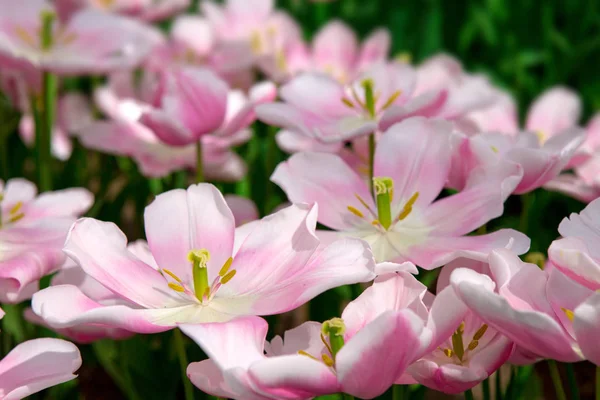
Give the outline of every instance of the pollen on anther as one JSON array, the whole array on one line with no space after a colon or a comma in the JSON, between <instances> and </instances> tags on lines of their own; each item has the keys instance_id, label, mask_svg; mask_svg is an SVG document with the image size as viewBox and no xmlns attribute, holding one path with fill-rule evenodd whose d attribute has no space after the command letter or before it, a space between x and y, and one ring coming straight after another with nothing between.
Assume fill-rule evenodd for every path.
<instances>
[{"instance_id":1,"label":"pollen on anther","mask_svg":"<svg viewBox=\"0 0 600 400\"><path fill-rule=\"evenodd\" d=\"M233 270L229 272L224 276L222 277L221 282L223 284L225 284L229 282L235 275L237 271L235 270Z\"/></svg>"},{"instance_id":2,"label":"pollen on anther","mask_svg":"<svg viewBox=\"0 0 600 400\"><path fill-rule=\"evenodd\" d=\"M308 353L303 350L299 350L297 353L300 355L306 356L316 361L320 361L317 358Z\"/></svg>"},{"instance_id":3,"label":"pollen on anther","mask_svg":"<svg viewBox=\"0 0 600 400\"><path fill-rule=\"evenodd\" d=\"M332 367L334 364L334 360L333 362L332 358L325 354L322 354L322 359L325 364L329 367Z\"/></svg>"},{"instance_id":4,"label":"pollen on anther","mask_svg":"<svg viewBox=\"0 0 600 400\"><path fill-rule=\"evenodd\" d=\"M21 208L22 208L23 204L23 202L22 201L18 201L9 211L9 214L14 214L18 213Z\"/></svg>"},{"instance_id":5,"label":"pollen on anther","mask_svg":"<svg viewBox=\"0 0 600 400\"><path fill-rule=\"evenodd\" d=\"M168 284L169 288L177 292L185 292L185 290L181 285L171 282L169 283Z\"/></svg>"},{"instance_id":6,"label":"pollen on anther","mask_svg":"<svg viewBox=\"0 0 600 400\"><path fill-rule=\"evenodd\" d=\"M233 257L229 257L222 267L219 272L219 276L224 277L228 272L230 267L231 267L233 261Z\"/></svg>"},{"instance_id":7,"label":"pollen on anther","mask_svg":"<svg viewBox=\"0 0 600 400\"><path fill-rule=\"evenodd\" d=\"M561 309L565 314L570 321L573 322L574 318L574 312L571 310L564 308L561 307Z\"/></svg>"},{"instance_id":8,"label":"pollen on anther","mask_svg":"<svg viewBox=\"0 0 600 400\"><path fill-rule=\"evenodd\" d=\"M352 206L347 206L348 211L349 211L353 214L359 217L360 218L364 218L364 214L359 210Z\"/></svg>"},{"instance_id":9,"label":"pollen on anther","mask_svg":"<svg viewBox=\"0 0 600 400\"><path fill-rule=\"evenodd\" d=\"M472 340L467 347L469 351L471 351L475 349L478 346L479 342L478 340Z\"/></svg>"},{"instance_id":10,"label":"pollen on anther","mask_svg":"<svg viewBox=\"0 0 600 400\"><path fill-rule=\"evenodd\" d=\"M451 358L453 355L453 351L451 349L447 348L442 350L447 357Z\"/></svg>"},{"instance_id":11,"label":"pollen on anther","mask_svg":"<svg viewBox=\"0 0 600 400\"><path fill-rule=\"evenodd\" d=\"M397 219L400 221L404 219L412 212L413 206L417 200L419 196L419 192L415 192L407 202L403 208Z\"/></svg>"},{"instance_id":12,"label":"pollen on anther","mask_svg":"<svg viewBox=\"0 0 600 400\"><path fill-rule=\"evenodd\" d=\"M172 278L179 283L182 283L182 281L179 277L169 270L164 268L161 270Z\"/></svg>"},{"instance_id":13,"label":"pollen on anther","mask_svg":"<svg viewBox=\"0 0 600 400\"><path fill-rule=\"evenodd\" d=\"M342 97L341 99L342 103L350 108L354 109L355 107L351 100L345 97Z\"/></svg>"}]
</instances>

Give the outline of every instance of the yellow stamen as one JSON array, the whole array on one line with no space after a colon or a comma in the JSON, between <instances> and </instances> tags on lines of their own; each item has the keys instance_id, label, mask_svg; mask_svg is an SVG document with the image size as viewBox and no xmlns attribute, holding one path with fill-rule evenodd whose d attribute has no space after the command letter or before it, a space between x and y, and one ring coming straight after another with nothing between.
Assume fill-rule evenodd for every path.
<instances>
[{"instance_id":1,"label":"yellow stamen","mask_svg":"<svg viewBox=\"0 0 600 400\"><path fill-rule=\"evenodd\" d=\"M375 226L380 226L381 224L379 220L374 220L370 223Z\"/></svg>"},{"instance_id":2,"label":"yellow stamen","mask_svg":"<svg viewBox=\"0 0 600 400\"><path fill-rule=\"evenodd\" d=\"M465 326L465 323L464 321L462 322L461 323L457 329L457 333L458 332L462 334L464 333Z\"/></svg>"},{"instance_id":3,"label":"yellow stamen","mask_svg":"<svg viewBox=\"0 0 600 400\"><path fill-rule=\"evenodd\" d=\"M561 309L565 314L570 321L573 322L574 318L574 314L573 311L568 309L564 308L561 307Z\"/></svg>"},{"instance_id":4,"label":"yellow stamen","mask_svg":"<svg viewBox=\"0 0 600 400\"><path fill-rule=\"evenodd\" d=\"M536 131L535 133L538 138L540 144L544 144L545 143L547 139L547 134L546 136L545 132L540 130L541 131Z\"/></svg>"},{"instance_id":5,"label":"yellow stamen","mask_svg":"<svg viewBox=\"0 0 600 400\"><path fill-rule=\"evenodd\" d=\"M479 342L478 340L473 340L469 343L468 348L468 350L471 351L475 349L478 346Z\"/></svg>"},{"instance_id":6,"label":"yellow stamen","mask_svg":"<svg viewBox=\"0 0 600 400\"><path fill-rule=\"evenodd\" d=\"M322 354L322 361L329 367L330 367L334 366L334 362L328 355L324 354Z\"/></svg>"},{"instance_id":7,"label":"yellow stamen","mask_svg":"<svg viewBox=\"0 0 600 400\"><path fill-rule=\"evenodd\" d=\"M495 151L493 152L498 153L499 151L497 147L495 146L491 146L492 151Z\"/></svg>"},{"instance_id":8,"label":"yellow stamen","mask_svg":"<svg viewBox=\"0 0 600 400\"><path fill-rule=\"evenodd\" d=\"M366 107L365 105L360 98L357 93L354 87L351 87L351 92L354 99L360 106L361 108L365 108Z\"/></svg>"},{"instance_id":9,"label":"yellow stamen","mask_svg":"<svg viewBox=\"0 0 600 400\"><path fill-rule=\"evenodd\" d=\"M14 215L10 218L9 217L9 222L13 223L18 221L22 219L25 215L26 214L21 213L20 214Z\"/></svg>"},{"instance_id":10,"label":"yellow stamen","mask_svg":"<svg viewBox=\"0 0 600 400\"><path fill-rule=\"evenodd\" d=\"M354 207L352 206L347 206L348 211L349 211L353 214L360 218L364 218L364 214L360 211Z\"/></svg>"},{"instance_id":11,"label":"yellow stamen","mask_svg":"<svg viewBox=\"0 0 600 400\"><path fill-rule=\"evenodd\" d=\"M394 92L388 99L384 105L383 104L382 110L385 110L391 106L397 99L402 93L399 89L398 91Z\"/></svg>"},{"instance_id":12,"label":"yellow stamen","mask_svg":"<svg viewBox=\"0 0 600 400\"><path fill-rule=\"evenodd\" d=\"M233 270L231 271L221 278L221 284L225 284L229 282L235 275L237 271L235 270Z\"/></svg>"},{"instance_id":13,"label":"yellow stamen","mask_svg":"<svg viewBox=\"0 0 600 400\"><path fill-rule=\"evenodd\" d=\"M399 221L404 219L412 212L412 208L414 204L417 200L419 196L419 192L415 192L404 206L403 209L399 215L398 218Z\"/></svg>"},{"instance_id":14,"label":"yellow stamen","mask_svg":"<svg viewBox=\"0 0 600 400\"><path fill-rule=\"evenodd\" d=\"M298 350L300 351L296 352L300 355L302 355L310 358L316 361L318 361L320 360L310 354L302 350Z\"/></svg>"},{"instance_id":15,"label":"yellow stamen","mask_svg":"<svg viewBox=\"0 0 600 400\"><path fill-rule=\"evenodd\" d=\"M171 282L169 282L168 285L171 289L177 292L185 292L185 290L181 285Z\"/></svg>"},{"instance_id":16,"label":"yellow stamen","mask_svg":"<svg viewBox=\"0 0 600 400\"><path fill-rule=\"evenodd\" d=\"M29 31L28 31L22 27L19 26L15 28L15 33L19 38L20 40L29 45L33 47L37 46L36 45L36 42L34 38Z\"/></svg>"},{"instance_id":17,"label":"yellow stamen","mask_svg":"<svg viewBox=\"0 0 600 400\"><path fill-rule=\"evenodd\" d=\"M9 211L10 214L14 214L18 213L21 208L22 208L23 204L23 202L22 201L18 201Z\"/></svg>"},{"instance_id":18,"label":"yellow stamen","mask_svg":"<svg viewBox=\"0 0 600 400\"><path fill-rule=\"evenodd\" d=\"M179 283L182 283L182 281L179 277L169 270L164 268L161 270L172 278Z\"/></svg>"},{"instance_id":19,"label":"yellow stamen","mask_svg":"<svg viewBox=\"0 0 600 400\"><path fill-rule=\"evenodd\" d=\"M443 350L444 354L448 357L451 358L453 355L454 354L452 350L448 348L444 349Z\"/></svg>"},{"instance_id":20,"label":"yellow stamen","mask_svg":"<svg viewBox=\"0 0 600 400\"><path fill-rule=\"evenodd\" d=\"M322 332L320 335L320 337L322 342L325 346L331 355L333 352L333 351L331 347L327 341Z\"/></svg>"},{"instance_id":21,"label":"yellow stamen","mask_svg":"<svg viewBox=\"0 0 600 400\"><path fill-rule=\"evenodd\" d=\"M355 194L355 196L360 203L362 204L365 209L370 209L366 202L357 194Z\"/></svg>"},{"instance_id":22,"label":"yellow stamen","mask_svg":"<svg viewBox=\"0 0 600 400\"><path fill-rule=\"evenodd\" d=\"M220 276L223 277L228 273L230 267L231 267L233 259L232 257L229 257L220 270L219 273Z\"/></svg>"},{"instance_id":23,"label":"yellow stamen","mask_svg":"<svg viewBox=\"0 0 600 400\"><path fill-rule=\"evenodd\" d=\"M259 32L255 31L251 33L250 42L251 49L254 54L261 54L263 50L263 42Z\"/></svg>"},{"instance_id":24,"label":"yellow stamen","mask_svg":"<svg viewBox=\"0 0 600 400\"><path fill-rule=\"evenodd\" d=\"M283 71L287 71L288 67L287 60L285 54L282 50L280 50L276 52L276 65L279 70Z\"/></svg>"},{"instance_id":25,"label":"yellow stamen","mask_svg":"<svg viewBox=\"0 0 600 400\"><path fill-rule=\"evenodd\" d=\"M487 324L483 324L476 332L473 337L473 341L477 341L481 339L487 330L488 329L488 325Z\"/></svg>"},{"instance_id":26,"label":"yellow stamen","mask_svg":"<svg viewBox=\"0 0 600 400\"><path fill-rule=\"evenodd\" d=\"M354 109L355 107L353 103L348 99L344 97L343 96L341 100L343 104L344 104L350 108Z\"/></svg>"}]
</instances>

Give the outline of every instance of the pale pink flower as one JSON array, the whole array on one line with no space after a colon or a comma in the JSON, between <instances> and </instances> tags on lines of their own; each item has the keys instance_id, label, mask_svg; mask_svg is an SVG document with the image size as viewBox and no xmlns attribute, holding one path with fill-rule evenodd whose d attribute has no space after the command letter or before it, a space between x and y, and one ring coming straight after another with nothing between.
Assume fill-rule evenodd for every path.
<instances>
[{"instance_id":1,"label":"pale pink flower","mask_svg":"<svg viewBox=\"0 0 600 400\"><path fill-rule=\"evenodd\" d=\"M592 201L580 214L574 213L560 223L558 230L562 237L552 243L548 251L550 262L570 278L592 290L600 290L600 199Z\"/></svg>"},{"instance_id":2,"label":"pale pink flower","mask_svg":"<svg viewBox=\"0 0 600 400\"><path fill-rule=\"evenodd\" d=\"M565 173L558 176L546 184L543 188L561 192L587 203L599 197L600 197L600 182L598 179L600 172L600 114L596 114L588 124L586 129L587 135L586 139L579 151L574 158L574 162L569 163L573 166L574 173Z\"/></svg>"},{"instance_id":3,"label":"pale pink flower","mask_svg":"<svg viewBox=\"0 0 600 400\"><path fill-rule=\"evenodd\" d=\"M192 185L188 190L175 190L159 195L145 211L145 228L151 252L159 269L153 267L126 249L126 236L113 224L90 219L81 219L73 226L63 249L87 274L135 306L107 306L94 301L73 285L53 286L36 293L31 307L48 325L59 329L93 323L109 325L134 332L147 333L166 331L181 323L201 323L229 321L239 316L276 314L294 309L326 290L340 285L371 280L375 276L372 255L366 243L353 238L322 244L315 234L317 206L294 205L277 213L236 229L232 213L216 188L209 184Z\"/></svg>"},{"instance_id":4,"label":"pale pink flower","mask_svg":"<svg viewBox=\"0 0 600 400\"><path fill-rule=\"evenodd\" d=\"M77 136L78 133L92 123L93 119L91 106L86 96L78 93L69 93L64 95L58 100L57 107L56 123L52 132L51 141L51 148L53 156L63 161L67 160L71 156L72 148L71 136ZM19 127L19 132L22 139L28 146L33 146L35 141L35 123L32 114L25 114L21 119Z\"/></svg>"},{"instance_id":5,"label":"pale pink flower","mask_svg":"<svg viewBox=\"0 0 600 400\"><path fill-rule=\"evenodd\" d=\"M522 194L540 187L555 179L563 169L582 163L588 157L579 148L585 139L585 131L577 127L581 111L581 101L577 95L567 88L555 87L546 91L534 102L529 111L524 131L520 131L516 106L513 99L508 94L500 93L500 99L493 106L471 113L461 120L463 127L471 126L473 137L466 136L455 145L455 157L453 168L456 172L455 178L449 186L460 189L464 184L472 167L479 165L493 163L500 159L514 162L522 166L524 171L523 179L515 190L515 194Z\"/></svg>"},{"instance_id":6,"label":"pale pink flower","mask_svg":"<svg viewBox=\"0 0 600 400\"><path fill-rule=\"evenodd\" d=\"M394 383L410 363L422 356L436 343L431 343L432 335L450 334L460 322L466 309L451 289L432 302L430 311L423 302L428 289L406 271L377 278L372 286L347 306L340 319L334 319L325 323L307 322L285 333L284 337L275 337L270 343L265 341L268 326L264 320L256 318L239 319L227 324L185 325L181 329L206 351L211 359L189 365L187 374L196 386L212 395L242 399L306 399L321 395L342 392L367 399L379 396ZM322 332L336 329L333 340Z\"/></svg>"},{"instance_id":7,"label":"pale pink flower","mask_svg":"<svg viewBox=\"0 0 600 400\"><path fill-rule=\"evenodd\" d=\"M301 40L301 30L297 23L285 12L274 10L274 0L227 0L223 6L209 0L204 0L200 5L202 12L209 21L215 32L219 50L227 54L237 54L236 58L240 67L250 66L254 64L271 63L276 57L280 57L283 50L288 46Z\"/></svg>"},{"instance_id":8,"label":"pale pink flower","mask_svg":"<svg viewBox=\"0 0 600 400\"><path fill-rule=\"evenodd\" d=\"M0 301L14 303L27 299L37 290L39 279L59 268L65 260L62 248L69 229L78 216L84 213L93 204L93 195L85 189L75 188L44 193L36 196L37 191L35 185L23 179L17 178L4 183L0 180L0 250Z\"/></svg>"},{"instance_id":9,"label":"pale pink flower","mask_svg":"<svg viewBox=\"0 0 600 400\"><path fill-rule=\"evenodd\" d=\"M89 8L111 13L116 13L132 17L151 22L165 19L184 10L190 6L191 0L55 0L57 10L59 11L61 18L66 19L70 18L73 14L82 9Z\"/></svg>"},{"instance_id":10,"label":"pale pink flower","mask_svg":"<svg viewBox=\"0 0 600 400\"><path fill-rule=\"evenodd\" d=\"M142 173L147 176L159 177L181 169L193 169L196 165L196 153L195 144L184 146L170 146L161 141L154 132L139 122L144 110L149 108L148 102L154 90L152 83L147 81L138 91L132 86L131 75L125 76L113 76L108 86L98 89L95 94L96 104L111 120L105 121L98 121L81 132L80 139L85 146L114 154L130 156L136 161ZM236 90L227 92L227 113L221 127L213 134L201 136L206 178L231 181L242 179L246 172L246 164L230 147L247 142L251 134L247 128L255 118L254 107L258 104L271 100L276 93L273 85L265 82L255 85L247 96L240 91Z\"/></svg>"},{"instance_id":11,"label":"pale pink flower","mask_svg":"<svg viewBox=\"0 0 600 400\"><path fill-rule=\"evenodd\" d=\"M464 313L462 323L454 325L452 332L444 332L447 336L435 338L434 342L439 343L431 352L409 367L408 374L419 383L436 390L447 393L459 393L471 388L487 378L508 360L514 348L513 342L493 328L487 325L471 311ZM451 273L458 267L469 267L483 273L488 264L462 258L453 261L442 269L438 278L437 289L438 293L449 287Z\"/></svg>"},{"instance_id":12,"label":"pale pink flower","mask_svg":"<svg viewBox=\"0 0 600 400\"><path fill-rule=\"evenodd\" d=\"M54 12L53 5L43 0L27 0L17 3L11 0L0 0L1 13L0 18L0 61L3 66L29 70L46 70L64 75L100 74L119 69L129 69L138 65L160 39L160 35L153 29L128 19L94 10L84 10L75 14L69 21L64 24L57 20L53 25L53 40L48 49L42 49L41 36L42 14Z\"/></svg>"},{"instance_id":13,"label":"pale pink flower","mask_svg":"<svg viewBox=\"0 0 600 400\"><path fill-rule=\"evenodd\" d=\"M529 248L529 239L521 233L511 230L501 230L491 234L478 236L465 236L490 220L502 214L504 201L521 179L520 166L500 164L491 169L480 169L473 174L467 186L462 192L436 201L448 177L451 155L448 150L451 136L451 126L443 121L412 118L394 126L383 135L376 148L374 164L375 197L370 193L368 184L337 155L324 153L298 153L277 167L271 179L283 188L292 202L317 202L322 211L318 218L320 223L339 232L341 236L359 237L370 244L377 261L410 261L426 269L439 267L462 254L470 254L475 257L485 257L492 249L512 243L514 251L522 254ZM322 232L321 235L336 235L336 232Z\"/></svg>"},{"instance_id":14,"label":"pale pink flower","mask_svg":"<svg viewBox=\"0 0 600 400\"><path fill-rule=\"evenodd\" d=\"M579 361L583 358L577 340L578 335L585 338L590 329L582 328L585 333L579 334L575 328L574 319L574 311L588 300L593 292L566 277L557 269L542 270L537 265L525 263L508 250L496 250L489 255L489 272L481 273L471 269L459 268L452 273L450 280L457 294L473 312L489 325L509 338L528 353L528 357L533 361L537 358L549 358L565 362Z\"/></svg>"},{"instance_id":15,"label":"pale pink flower","mask_svg":"<svg viewBox=\"0 0 600 400\"><path fill-rule=\"evenodd\" d=\"M340 149L345 141L382 130L405 118L416 115L433 116L446 99L446 91L441 91L414 98L413 94L417 76L409 65L379 63L372 66L357 79L346 84L342 84L328 75L316 73L307 73L300 75L281 87L279 94L283 102L262 105L256 109L260 119L267 123L282 127L298 135L302 135L313 141L336 145L336 150Z\"/></svg>"}]
</instances>

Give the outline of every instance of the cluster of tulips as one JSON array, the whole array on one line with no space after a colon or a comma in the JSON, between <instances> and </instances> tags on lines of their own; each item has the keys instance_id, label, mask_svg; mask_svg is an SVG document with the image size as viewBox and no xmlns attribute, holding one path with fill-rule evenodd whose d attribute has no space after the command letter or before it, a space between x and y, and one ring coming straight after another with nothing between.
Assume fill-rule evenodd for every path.
<instances>
[{"instance_id":1,"label":"cluster of tulips","mask_svg":"<svg viewBox=\"0 0 600 400\"><path fill-rule=\"evenodd\" d=\"M104 339L118 340L172 330L185 359L185 334L208 355L208 359L184 365L185 397L193 400L191 384L214 397L238 399L307 399L339 392L345 398L376 398L391 389L399 399L405 385L419 384L436 391L473 398L472 389L505 365L528 365L548 358L558 399L566 399L555 362L600 361L600 199L600 115L581 126L581 100L570 88L554 87L541 94L528 110L525 124L520 126L515 100L483 75L468 73L454 57L440 53L415 66L406 56L389 58L390 33L380 28L360 43L352 29L337 20L326 24L308 44L296 22L269 0L200 1L199 9L185 15L189 0L0 0L0 86L22 118L17 129L24 143L35 148L37 185L19 176L0 183L0 303L30 302L19 317L68 339L38 338L19 343L0 362L0 399L18 399L73 378L83 361L74 343L85 344ZM115 223L81 217L94 205L94 194L84 187L53 190L53 162L69 160L75 144L88 151L129 158L149 180L185 172L182 187L156 194L143 213L146 240L130 241ZM583 211L563 219L546 254L530 252L527 234L510 228L486 232L486 223L504 214L504 202L513 194L527 200L530 192L540 188L564 193L587 204ZM261 219L250 199L220 192L210 182L235 182L247 176L247 165L237 148L252 139L256 120L279 129L272 139L289 157L273 169L271 179L290 199ZM266 317L297 309L325 291L350 284L355 294L332 320L304 322L269 340ZM64 83L76 79L91 81L91 92L74 91ZM434 289L417 278L435 269L439 273ZM172 19L168 34L150 23Z\"/></svg>"}]
</instances>

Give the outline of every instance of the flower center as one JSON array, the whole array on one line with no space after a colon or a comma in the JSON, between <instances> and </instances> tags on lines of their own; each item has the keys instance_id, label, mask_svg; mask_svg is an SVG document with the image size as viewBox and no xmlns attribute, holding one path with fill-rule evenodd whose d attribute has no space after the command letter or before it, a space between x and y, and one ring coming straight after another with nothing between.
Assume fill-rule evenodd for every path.
<instances>
[{"instance_id":1,"label":"flower center","mask_svg":"<svg viewBox=\"0 0 600 400\"><path fill-rule=\"evenodd\" d=\"M20 26L15 26L14 31L15 35L25 44L33 48L41 50L43 52L48 52L57 44L67 45L73 42L77 37L76 33L66 31L60 27L54 33L54 24L56 17L55 13L51 11L44 11L40 14L41 24L38 37L34 35L29 30Z\"/></svg>"},{"instance_id":2,"label":"flower center","mask_svg":"<svg viewBox=\"0 0 600 400\"><path fill-rule=\"evenodd\" d=\"M23 205L23 201L18 201L9 209L7 218L6 222L4 219L4 215L0 209L0 229L5 225L14 223L22 219L26 215L22 211ZM0 192L0 204L2 203L4 196Z\"/></svg>"},{"instance_id":3,"label":"flower center","mask_svg":"<svg viewBox=\"0 0 600 400\"><path fill-rule=\"evenodd\" d=\"M390 96L379 110L377 110L376 105L379 95L375 93L374 84L374 80L370 79L364 79L360 84L364 92L364 101L359 97L354 87L350 86L349 90L351 94L351 98L347 97L342 97L341 99L342 103L352 109L362 110L370 119L375 119L377 114L382 112L391 106L401 94L399 90L395 92Z\"/></svg>"},{"instance_id":4,"label":"flower center","mask_svg":"<svg viewBox=\"0 0 600 400\"><path fill-rule=\"evenodd\" d=\"M302 350L298 351L298 354L306 356L320 362L322 361L327 366L335 369L335 362L337 353L339 352L344 345L344 335L346 328L343 319L339 318L333 318L323 323L320 335L321 340L326 348L327 352L322 354L320 359Z\"/></svg>"},{"instance_id":5,"label":"flower center","mask_svg":"<svg viewBox=\"0 0 600 400\"><path fill-rule=\"evenodd\" d=\"M462 322L452 336L451 340L452 344L451 348L441 349L446 356L456 361L460 364L467 360L469 352L475 350L478 346L480 340L486 332L488 328L487 324L483 324L474 334L466 349L465 350L463 339L465 324L466 323Z\"/></svg>"},{"instance_id":6,"label":"flower center","mask_svg":"<svg viewBox=\"0 0 600 400\"><path fill-rule=\"evenodd\" d=\"M236 270L230 270L233 261L233 257L229 257L220 270L218 275L209 286L207 263L210 259L210 252L204 248L199 250L193 250L189 252L187 258L192 263L193 289L192 291L178 276L168 269L161 269L162 272L172 278L175 282L169 282L168 285L171 289L179 293L185 293L196 298L202 304L207 304L214 296L220 287L230 281L236 274Z\"/></svg>"},{"instance_id":7,"label":"flower center","mask_svg":"<svg viewBox=\"0 0 600 400\"><path fill-rule=\"evenodd\" d=\"M370 222L375 226L388 230L394 224L405 219L412 212L413 207L419 196L419 192L415 192L408 200L405 204L403 208L395 219L392 216L392 209L391 205L393 200L394 188L394 184L392 179L388 177L374 177L373 184L375 199L377 206L376 214L359 195L354 194L363 207L376 218ZM365 215L359 208L349 205L347 208L349 212L360 218L364 219Z\"/></svg>"}]
</instances>

